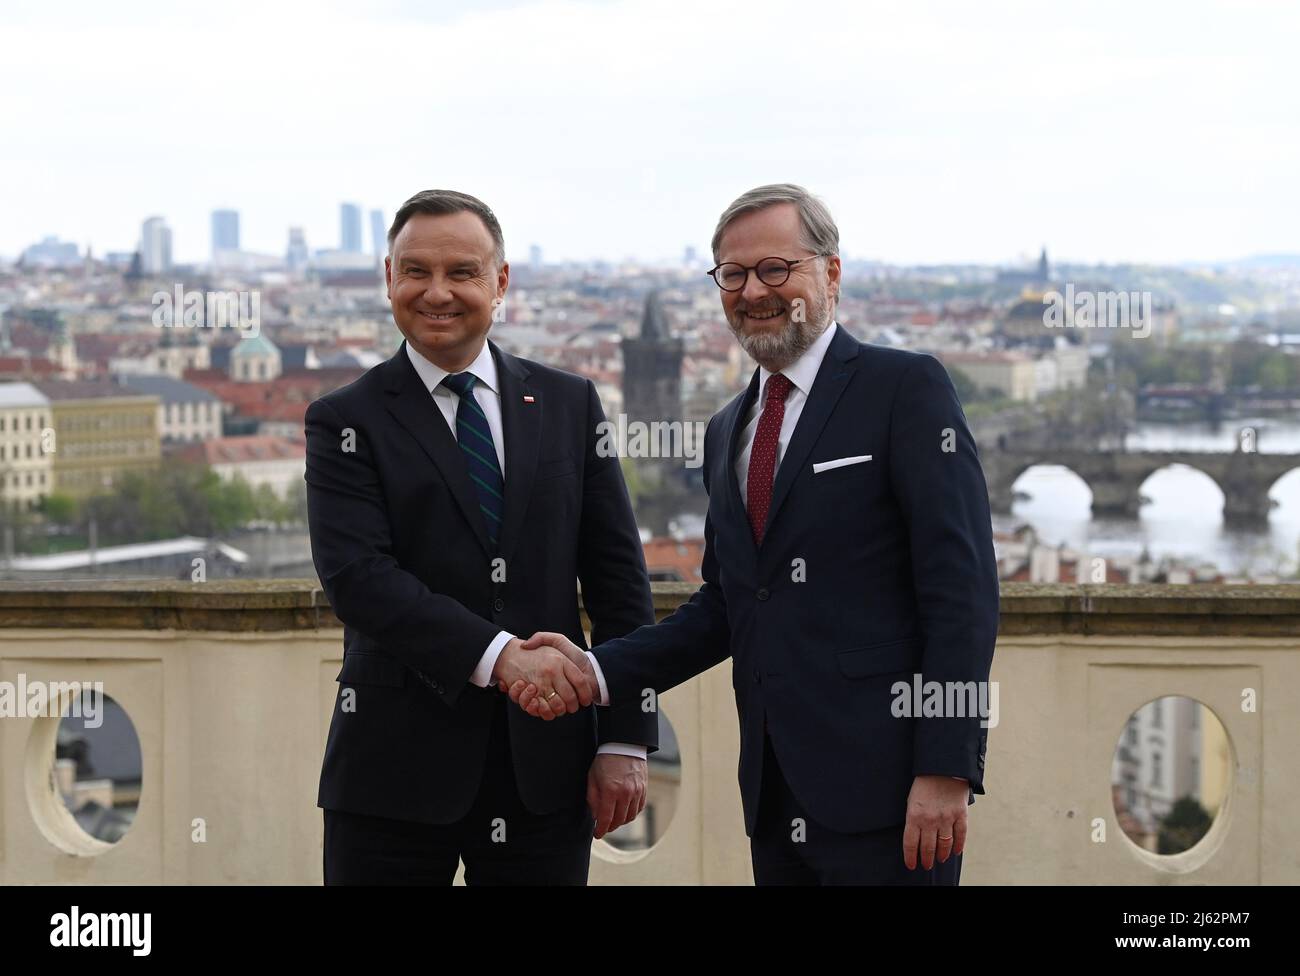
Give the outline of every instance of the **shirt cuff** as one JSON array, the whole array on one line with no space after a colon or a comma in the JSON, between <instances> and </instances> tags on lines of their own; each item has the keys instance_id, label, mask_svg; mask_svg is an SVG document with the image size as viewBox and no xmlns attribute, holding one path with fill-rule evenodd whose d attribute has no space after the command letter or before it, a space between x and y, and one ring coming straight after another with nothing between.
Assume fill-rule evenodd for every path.
<instances>
[{"instance_id":1,"label":"shirt cuff","mask_svg":"<svg viewBox=\"0 0 1300 976\"><path fill-rule=\"evenodd\" d=\"M604 754L614 754L627 756L643 760L647 760L647 747L633 744L616 742L610 742L598 746L597 755Z\"/></svg>"},{"instance_id":2,"label":"shirt cuff","mask_svg":"<svg viewBox=\"0 0 1300 976\"><path fill-rule=\"evenodd\" d=\"M586 654L592 666L597 678L600 696L597 704L604 706L610 705L610 699L604 676L597 659L590 651L585 651ZM645 758L643 751L642 758Z\"/></svg>"},{"instance_id":3,"label":"shirt cuff","mask_svg":"<svg viewBox=\"0 0 1300 976\"><path fill-rule=\"evenodd\" d=\"M492 685L492 673L497 659L504 648L515 636L502 630L488 646L485 652L469 678L470 683L486 688Z\"/></svg>"}]
</instances>

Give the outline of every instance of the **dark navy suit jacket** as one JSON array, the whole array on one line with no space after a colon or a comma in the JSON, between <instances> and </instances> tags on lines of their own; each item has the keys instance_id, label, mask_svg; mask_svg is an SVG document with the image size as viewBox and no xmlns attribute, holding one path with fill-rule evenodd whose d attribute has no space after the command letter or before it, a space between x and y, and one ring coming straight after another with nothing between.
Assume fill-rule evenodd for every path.
<instances>
[{"instance_id":1,"label":"dark navy suit jacket","mask_svg":"<svg viewBox=\"0 0 1300 976\"><path fill-rule=\"evenodd\" d=\"M311 404L306 413L306 483L312 555L325 595L344 628L344 657L319 785L319 807L436 825L456 821L470 810L483 774L498 691L468 681L489 644L501 629L525 638L540 629L559 632L585 647L576 591L580 580L595 641L607 641L655 620L644 556L617 457L599 456L598 426L605 418L590 380L508 355L489 342L498 367L505 455L504 516L498 549L490 547L474 488L455 437L408 357L404 342L391 359ZM630 702L615 708L589 708L545 723L509 705L508 726L515 779L524 805L539 815L583 803L589 766L599 743L615 741L657 747L657 716Z\"/></svg>"},{"instance_id":2,"label":"dark navy suit jacket","mask_svg":"<svg viewBox=\"0 0 1300 976\"><path fill-rule=\"evenodd\" d=\"M895 682L981 682L989 677L998 623L999 593L987 490L974 443L952 383L942 365L932 356L860 343L838 325L777 472L764 541L756 547L733 468L746 415L758 392L757 369L747 390L712 418L706 433L704 473L709 499L701 589L669 618L594 649L614 704L642 699L647 688L662 692L730 657L741 738L739 775L747 832L752 835L758 807L765 728L788 784L813 820L839 833L868 831L903 823L913 777L926 773L966 777L974 794L982 792L987 733L977 711L964 717L899 715ZM813 472L814 463L864 455L872 460Z\"/></svg>"}]
</instances>

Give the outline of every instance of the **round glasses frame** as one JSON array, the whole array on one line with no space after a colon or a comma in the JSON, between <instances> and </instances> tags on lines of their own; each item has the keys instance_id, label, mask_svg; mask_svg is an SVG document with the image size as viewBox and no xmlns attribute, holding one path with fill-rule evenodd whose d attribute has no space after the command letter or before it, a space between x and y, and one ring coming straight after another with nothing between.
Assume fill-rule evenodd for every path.
<instances>
[{"instance_id":1,"label":"round glasses frame","mask_svg":"<svg viewBox=\"0 0 1300 976\"><path fill-rule=\"evenodd\" d=\"M764 257L755 266L745 266L735 262L723 262L706 273L722 291L737 292L743 290L747 283L751 271L755 273L760 282L771 287L778 287L787 281L794 266L815 259L816 255L810 258L790 260L777 256ZM738 269L744 273L740 283L735 287L728 287L723 284L723 269Z\"/></svg>"}]
</instances>

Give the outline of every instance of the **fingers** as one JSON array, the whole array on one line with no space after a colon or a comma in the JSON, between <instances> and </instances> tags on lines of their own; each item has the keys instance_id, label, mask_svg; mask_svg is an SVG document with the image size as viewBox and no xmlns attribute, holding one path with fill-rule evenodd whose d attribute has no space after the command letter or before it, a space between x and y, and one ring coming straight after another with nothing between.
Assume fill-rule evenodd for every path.
<instances>
[{"instance_id":1,"label":"fingers","mask_svg":"<svg viewBox=\"0 0 1300 976\"><path fill-rule=\"evenodd\" d=\"M563 666L565 676L576 691L580 705L584 707L591 705L598 693L593 686L594 682L589 679L585 671L571 662L566 661Z\"/></svg>"},{"instance_id":2,"label":"fingers","mask_svg":"<svg viewBox=\"0 0 1300 976\"><path fill-rule=\"evenodd\" d=\"M944 829L940 829L937 836L936 856L938 863L943 863L947 861L952 852L954 844L954 837L952 833L951 824L948 829L948 834L945 836Z\"/></svg>"},{"instance_id":3,"label":"fingers","mask_svg":"<svg viewBox=\"0 0 1300 976\"><path fill-rule=\"evenodd\" d=\"M921 865L924 870L931 870L934 864L934 859L937 843L937 828L928 828L921 831L920 849L921 857Z\"/></svg>"},{"instance_id":4,"label":"fingers","mask_svg":"<svg viewBox=\"0 0 1300 976\"><path fill-rule=\"evenodd\" d=\"M903 854L905 865L909 871L916 869L918 848L921 836L921 830L909 815L907 820L903 836Z\"/></svg>"},{"instance_id":5,"label":"fingers","mask_svg":"<svg viewBox=\"0 0 1300 976\"><path fill-rule=\"evenodd\" d=\"M959 855L964 853L967 835L967 821L964 816L954 822L953 827L954 844L953 845L953 853Z\"/></svg>"},{"instance_id":6,"label":"fingers","mask_svg":"<svg viewBox=\"0 0 1300 976\"><path fill-rule=\"evenodd\" d=\"M562 653L573 663L585 671L591 671L591 666L584 650L562 635L554 635L560 638L560 642L550 645Z\"/></svg>"},{"instance_id":7,"label":"fingers","mask_svg":"<svg viewBox=\"0 0 1300 976\"><path fill-rule=\"evenodd\" d=\"M611 823L610 830L616 829L630 822L634 815L631 811L636 803L636 796L632 794L622 794L615 806L615 816Z\"/></svg>"},{"instance_id":8,"label":"fingers","mask_svg":"<svg viewBox=\"0 0 1300 976\"><path fill-rule=\"evenodd\" d=\"M560 649L569 640L563 635L551 632L543 632L539 631L522 644L524 649L533 650L545 645Z\"/></svg>"},{"instance_id":9,"label":"fingers","mask_svg":"<svg viewBox=\"0 0 1300 976\"><path fill-rule=\"evenodd\" d=\"M569 679L566 668L561 667L554 675L554 682L553 689L558 697L546 696L548 701L553 708L557 706L570 714L576 713L581 706L579 694ZM581 687L585 683L580 679L578 683Z\"/></svg>"},{"instance_id":10,"label":"fingers","mask_svg":"<svg viewBox=\"0 0 1300 976\"><path fill-rule=\"evenodd\" d=\"M548 646L562 653L572 662L585 671L591 671L591 666L583 649L579 647L565 635L557 633L539 631L522 644L524 649L533 650L543 646Z\"/></svg>"},{"instance_id":11,"label":"fingers","mask_svg":"<svg viewBox=\"0 0 1300 976\"><path fill-rule=\"evenodd\" d=\"M593 812L596 820L594 838L599 839L612 829L611 824L614 818L616 810L616 801L614 791L609 789L598 789L598 800L597 807Z\"/></svg>"},{"instance_id":12,"label":"fingers","mask_svg":"<svg viewBox=\"0 0 1300 976\"><path fill-rule=\"evenodd\" d=\"M594 821L598 821L601 798L601 794L594 769L588 773L586 800L589 809L592 815Z\"/></svg>"},{"instance_id":13,"label":"fingers","mask_svg":"<svg viewBox=\"0 0 1300 976\"><path fill-rule=\"evenodd\" d=\"M552 702L559 703L558 697L549 701L542 696L537 685L532 683L526 683L522 679L517 681L512 685L509 693L511 698L520 708L533 717L549 721L564 713L556 703L553 707Z\"/></svg>"},{"instance_id":14,"label":"fingers","mask_svg":"<svg viewBox=\"0 0 1300 976\"><path fill-rule=\"evenodd\" d=\"M539 689L528 708L529 713L546 721L550 721L567 713L562 705L561 700L557 695L548 693L544 695Z\"/></svg>"}]
</instances>

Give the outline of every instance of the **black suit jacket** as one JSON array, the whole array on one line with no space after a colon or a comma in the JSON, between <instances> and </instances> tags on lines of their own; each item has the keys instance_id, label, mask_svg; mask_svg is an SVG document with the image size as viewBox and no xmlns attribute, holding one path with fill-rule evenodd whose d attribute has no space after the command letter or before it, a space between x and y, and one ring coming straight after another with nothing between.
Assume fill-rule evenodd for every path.
<instances>
[{"instance_id":1,"label":"black suit jacket","mask_svg":"<svg viewBox=\"0 0 1300 976\"><path fill-rule=\"evenodd\" d=\"M758 806L765 726L788 785L814 820L838 832L868 831L903 823L910 786L916 774L966 776L974 793L981 793L987 733L978 717L895 717L893 685L921 672L924 681L985 681L989 675L997 628L999 595L987 492L975 447L951 381L940 363L928 355L866 345L837 327L777 473L764 542L755 546L733 468L746 413L757 395L757 369L747 390L711 419L706 433L704 474L709 496L702 588L666 621L595 649L614 704L640 699L645 688L668 689L730 656L741 737L739 775L748 834L753 832ZM872 460L813 473L813 463L863 455Z\"/></svg>"},{"instance_id":2,"label":"black suit jacket","mask_svg":"<svg viewBox=\"0 0 1300 976\"><path fill-rule=\"evenodd\" d=\"M482 774L497 691L478 687L467 680L500 629L524 638L539 630L557 631L585 647L576 592L580 581L595 641L609 641L655 619L642 548L617 458L597 456L597 425L605 418L590 380L511 356L489 342L498 367L505 455L505 503L498 551L492 551L460 448L409 358L404 343L390 360L311 404L305 418L307 499L313 560L325 594L344 627L344 659L320 777L319 807L436 824L463 818L473 803ZM599 742L619 741L657 747L656 718L631 701L615 709L589 708L551 722L541 722L509 706L510 743L520 797L535 814L551 812L583 801L588 770Z\"/></svg>"}]
</instances>

